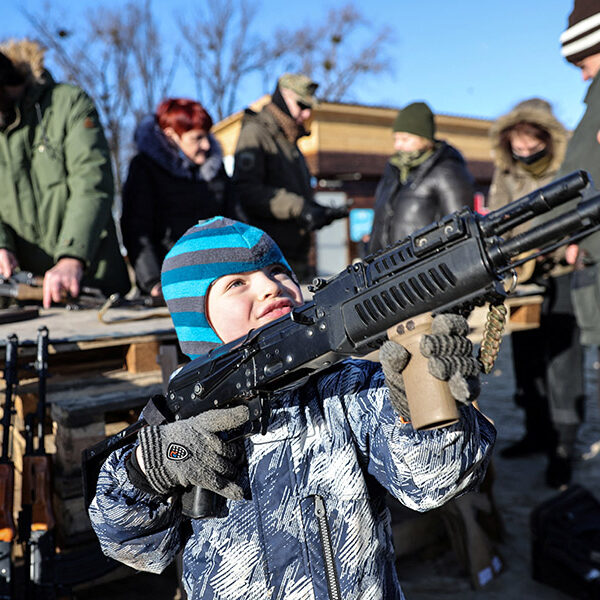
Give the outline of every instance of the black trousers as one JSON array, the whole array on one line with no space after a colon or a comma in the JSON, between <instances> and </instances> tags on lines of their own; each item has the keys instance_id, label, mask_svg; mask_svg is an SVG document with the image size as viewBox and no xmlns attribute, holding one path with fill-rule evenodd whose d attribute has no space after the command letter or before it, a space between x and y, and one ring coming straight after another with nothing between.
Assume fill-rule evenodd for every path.
<instances>
[{"instance_id":1,"label":"black trousers","mask_svg":"<svg viewBox=\"0 0 600 600\"><path fill-rule=\"evenodd\" d=\"M551 450L559 444L571 451L576 439L577 430L584 417L584 351L579 340L579 332L571 303L569 275L544 281L547 287L544 299L539 328L511 334L513 353L513 363L516 381L515 402L525 410L526 433L548 445Z\"/></svg>"}]
</instances>

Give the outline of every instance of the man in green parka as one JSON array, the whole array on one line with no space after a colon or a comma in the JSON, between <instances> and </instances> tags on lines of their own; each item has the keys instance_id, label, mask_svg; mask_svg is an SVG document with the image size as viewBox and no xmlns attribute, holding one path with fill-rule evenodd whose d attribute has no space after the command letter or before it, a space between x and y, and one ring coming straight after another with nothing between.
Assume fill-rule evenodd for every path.
<instances>
[{"instance_id":1,"label":"man in green parka","mask_svg":"<svg viewBox=\"0 0 600 600\"><path fill-rule=\"evenodd\" d=\"M35 42L20 40L0 45L0 274L8 278L18 268L44 277L43 302L45 308L64 299L66 294L76 297L83 285L99 288L106 295L116 292L126 293L130 286L127 270L120 252L111 211L114 187L108 147L93 102L79 87L66 84L57 84L43 67L43 51Z\"/></svg>"}]
</instances>

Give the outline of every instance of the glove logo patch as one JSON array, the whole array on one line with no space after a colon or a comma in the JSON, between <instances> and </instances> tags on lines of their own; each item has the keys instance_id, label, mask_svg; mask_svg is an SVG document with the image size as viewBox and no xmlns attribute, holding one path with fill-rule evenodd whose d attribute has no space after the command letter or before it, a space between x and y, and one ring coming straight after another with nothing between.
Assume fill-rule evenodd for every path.
<instances>
[{"instance_id":1,"label":"glove logo patch","mask_svg":"<svg viewBox=\"0 0 600 600\"><path fill-rule=\"evenodd\" d=\"M187 448L179 444L171 443L167 449L167 458L174 461L183 461L189 458L190 454Z\"/></svg>"}]
</instances>

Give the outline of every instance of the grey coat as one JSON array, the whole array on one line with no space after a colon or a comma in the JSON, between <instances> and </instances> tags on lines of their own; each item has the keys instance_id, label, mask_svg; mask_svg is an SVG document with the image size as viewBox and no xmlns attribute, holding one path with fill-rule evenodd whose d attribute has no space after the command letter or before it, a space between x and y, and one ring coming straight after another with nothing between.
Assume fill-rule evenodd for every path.
<instances>
[{"instance_id":1,"label":"grey coat","mask_svg":"<svg viewBox=\"0 0 600 600\"><path fill-rule=\"evenodd\" d=\"M574 273L572 284L572 298L578 324L581 330L581 342L587 345L600 345L600 232L596 232L581 241L580 248L591 265ZM585 98L586 110L568 144L564 161L557 176L563 176L575 170L583 169L589 172L593 179L596 187L600 186L600 145L595 137L600 129L600 72L591 83Z\"/></svg>"}]
</instances>

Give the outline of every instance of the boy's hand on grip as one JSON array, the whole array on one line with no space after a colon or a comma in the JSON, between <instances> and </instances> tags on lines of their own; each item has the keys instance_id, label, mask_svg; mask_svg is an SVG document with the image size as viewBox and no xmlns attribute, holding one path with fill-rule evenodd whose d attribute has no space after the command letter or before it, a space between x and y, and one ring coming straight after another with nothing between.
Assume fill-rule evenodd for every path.
<instances>
[{"instance_id":1,"label":"boy's hand on grip","mask_svg":"<svg viewBox=\"0 0 600 600\"><path fill-rule=\"evenodd\" d=\"M472 355L472 342L467 338L468 324L463 316L451 314L441 314L432 319L431 334L423 335L420 344L420 351L428 360L428 370L435 377L448 383L451 395L459 402L467 404L473 401L479 395L480 389L479 374L481 370L479 363ZM410 360L410 354L403 346L395 342L387 341L380 348L380 361L390 392L390 400L397 413L403 418L409 421L410 417L402 373Z\"/></svg>"},{"instance_id":2,"label":"boy's hand on grip","mask_svg":"<svg viewBox=\"0 0 600 600\"><path fill-rule=\"evenodd\" d=\"M177 487L198 486L234 500L243 499L243 490L235 481L238 471L237 464L243 452L242 441L230 442L224 441L217 433L229 431L241 426L249 420L248 406L242 405L231 408L211 410L190 418L163 425L145 427L138 433L138 438L143 460L142 468L152 488L162 495L172 493Z\"/></svg>"},{"instance_id":3,"label":"boy's hand on grip","mask_svg":"<svg viewBox=\"0 0 600 600\"><path fill-rule=\"evenodd\" d=\"M406 348L400 344L391 341L387 341L380 347L379 357L385 377L390 393L390 401L397 414L403 419L408 421L411 418L405 391L405 387L402 372L408 363L410 358L410 354Z\"/></svg>"}]
</instances>

